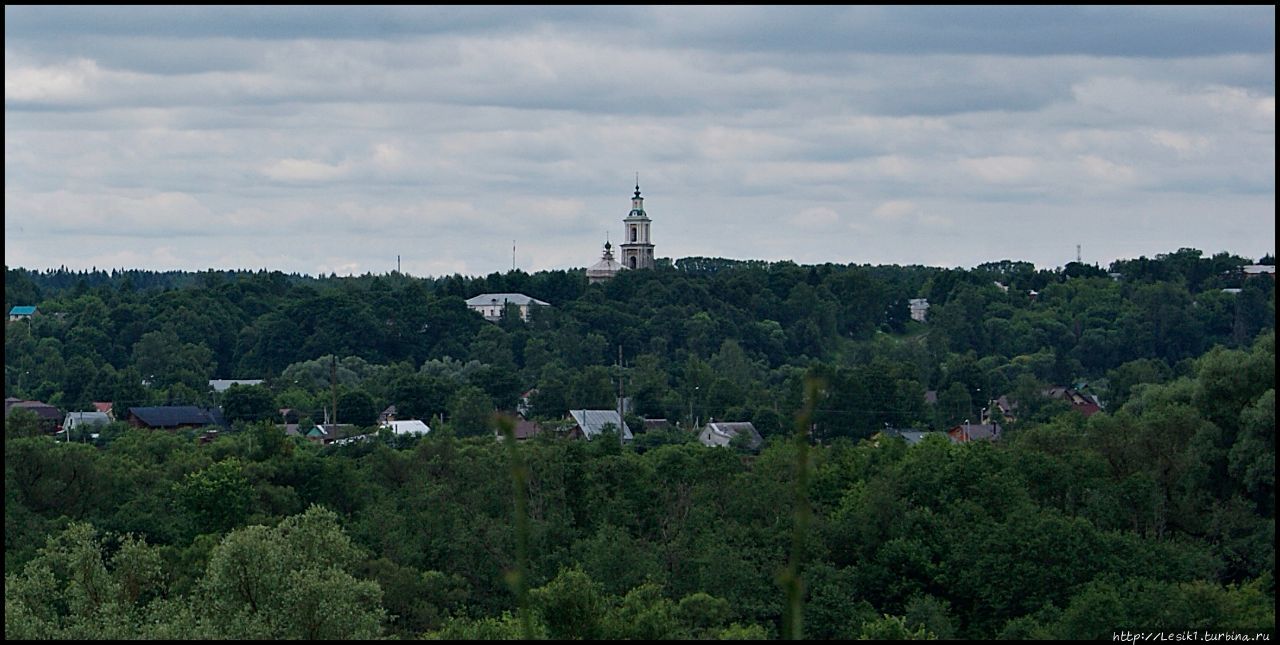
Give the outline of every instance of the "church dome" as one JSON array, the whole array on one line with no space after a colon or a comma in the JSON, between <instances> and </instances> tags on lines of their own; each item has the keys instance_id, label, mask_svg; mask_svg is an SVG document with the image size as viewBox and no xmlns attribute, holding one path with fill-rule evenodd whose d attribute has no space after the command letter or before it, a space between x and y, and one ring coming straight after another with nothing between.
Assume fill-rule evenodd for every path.
<instances>
[{"instance_id":1,"label":"church dome","mask_svg":"<svg viewBox=\"0 0 1280 645\"><path fill-rule=\"evenodd\" d=\"M622 264L616 261L613 256L611 244L606 242L601 260L590 267L585 271L590 284L601 282L612 278L621 270L625 268Z\"/></svg>"}]
</instances>

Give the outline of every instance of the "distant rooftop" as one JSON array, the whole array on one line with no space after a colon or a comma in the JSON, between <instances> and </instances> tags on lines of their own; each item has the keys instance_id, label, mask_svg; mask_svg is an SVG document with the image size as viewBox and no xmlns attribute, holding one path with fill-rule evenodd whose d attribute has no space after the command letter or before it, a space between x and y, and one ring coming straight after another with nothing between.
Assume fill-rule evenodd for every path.
<instances>
[{"instance_id":1,"label":"distant rooftop","mask_svg":"<svg viewBox=\"0 0 1280 645\"><path fill-rule=\"evenodd\" d=\"M764 441L752 424L748 422L714 422L706 425L699 435L698 440L704 445L710 447L728 447L733 439L741 435L745 435L746 448L753 450L757 449Z\"/></svg>"},{"instance_id":2,"label":"distant rooftop","mask_svg":"<svg viewBox=\"0 0 1280 645\"><path fill-rule=\"evenodd\" d=\"M232 385L239 385L254 386L263 383L263 379L212 379L208 382L215 392L224 392Z\"/></svg>"},{"instance_id":3,"label":"distant rooftop","mask_svg":"<svg viewBox=\"0 0 1280 645\"><path fill-rule=\"evenodd\" d=\"M570 410L570 414L588 440L592 439L603 431L605 425L611 425L616 429L620 428L625 440L633 440L631 429L621 420L616 410Z\"/></svg>"},{"instance_id":4,"label":"distant rooftop","mask_svg":"<svg viewBox=\"0 0 1280 645\"><path fill-rule=\"evenodd\" d=\"M148 426L153 427L173 427L193 425L221 425L221 415L212 410L208 410L193 406L154 406L150 407L129 407L129 413Z\"/></svg>"},{"instance_id":5,"label":"distant rooftop","mask_svg":"<svg viewBox=\"0 0 1280 645\"><path fill-rule=\"evenodd\" d=\"M420 420L397 420L388 422L381 427L390 429L394 434L401 435L417 434L424 435L429 433L430 429L425 423Z\"/></svg>"},{"instance_id":6,"label":"distant rooftop","mask_svg":"<svg viewBox=\"0 0 1280 645\"><path fill-rule=\"evenodd\" d=\"M549 303L518 293L485 293L472 297L465 302L469 306L478 306L491 305L501 303L508 303L520 306L531 304L542 305L549 305Z\"/></svg>"}]
</instances>

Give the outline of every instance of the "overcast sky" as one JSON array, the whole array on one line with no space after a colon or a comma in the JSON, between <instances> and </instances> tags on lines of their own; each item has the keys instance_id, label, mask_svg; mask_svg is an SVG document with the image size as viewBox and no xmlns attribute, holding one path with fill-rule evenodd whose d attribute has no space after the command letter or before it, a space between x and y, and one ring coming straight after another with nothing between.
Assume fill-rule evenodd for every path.
<instances>
[{"instance_id":1,"label":"overcast sky","mask_svg":"<svg viewBox=\"0 0 1280 645\"><path fill-rule=\"evenodd\" d=\"M658 257L713 256L746 259L970 267L986 261L1014 258L1052 269L1076 258L1099 263L1190 248L1259 257L1275 250L1275 7L1040 7L484 7L70 8L5 6L5 264L30 268L267 269L306 273L387 273L397 262L411 275L486 274L516 266L527 271L584 267L598 261L606 237L618 243L638 171Z\"/></svg>"}]
</instances>

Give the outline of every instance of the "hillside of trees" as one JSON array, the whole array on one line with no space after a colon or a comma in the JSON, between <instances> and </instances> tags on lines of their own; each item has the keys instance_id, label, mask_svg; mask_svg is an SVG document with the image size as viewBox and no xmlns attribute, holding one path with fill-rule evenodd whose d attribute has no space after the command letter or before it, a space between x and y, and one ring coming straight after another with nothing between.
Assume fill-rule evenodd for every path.
<instances>
[{"instance_id":1,"label":"hillside of trees","mask_svg":"<svg viewBox=\"0 0 1280 645\"><path fill-rule=\"evenodd\" d=\"M6 267L5 306L38 305L37 317L6 324L5 396L45 401L66 410L172 404L221 405L234 429L204 444L197 431L146 431L112 423L96 439L56 442L23 410L6 418L6 638L851 638L1110 638L1114 630L1274 633L1274 281L1239 274L1254 259L1185 249L1158 257L1048 270L1009 260L967 268L779 264L690 257L589 287L581 270L422 278L400 275L319 278L270 272L41 272ZM493 410L512 411L522 393L536 388L528 415L549 422L579 408L614 408L620 379L637 417L663 417L682 427L642 435L630 445L542 436L519 444L494 440ZM340 420L368 427L388 404L433 427L424 439L388 436L350 446L321 446L284 436L279 408L318 423L333 398L329 371L335 362ZM913 446L878 433L885 428L943 429L973 419L1002 394L1021 404L1000 443L951 444L940 434ZM767 440L760 451L703 448L684 427L710 419L752 421ZM550 303L524 322L512 314L493 324L466 308L464 299L485 292L519 292ZM1050 385L1070 385L1099 396L1106 411L1086 418L1042 394ZM210 378L266 379L263 385L212 393ZM910 298L929 299L928 322L910 320Z\"/></svg>"}]
</instances>

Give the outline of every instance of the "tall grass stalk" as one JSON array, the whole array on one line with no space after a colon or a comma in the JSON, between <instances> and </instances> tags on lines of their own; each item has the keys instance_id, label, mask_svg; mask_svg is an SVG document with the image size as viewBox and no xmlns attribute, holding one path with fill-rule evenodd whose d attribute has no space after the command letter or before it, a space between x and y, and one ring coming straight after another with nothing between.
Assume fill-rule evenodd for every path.
<instances>
[{"instance_id":1,"label":"tall grass stalk","mask_svg":"<svg viewBox=\"0 0 1280 645\"><path fill-rule=\"evenodd\" d=\"M796 475L794 492L795 504L791 552L786 569L778 577L786 596L782 625L782 639L803 640L803 607L804 585L800 575L801 563L809 528L810 510L808 495L809 453L809 435L816 399L822 384L818 379L806 379L803 408L796 414L794 440L796 447Z\"/></svg>"},{"instance_id":2,"label":"tall grass stalk","mask_svg":"<svg viewBox=\"0 0 1280 645\"><path fill-rule=\"evenodd\" d=\"M516 560L514 569L507 573L507 581L517 596L522 637L526 640L534 640L528 585L528 538L529 534L527 489L528 469L521 456L515 435L515 420L506 416L497 416L495 422L508 447L510 472L512 480L514 501L513 512L514 531L516 540Z\"/></svg>"}]
</instances>

